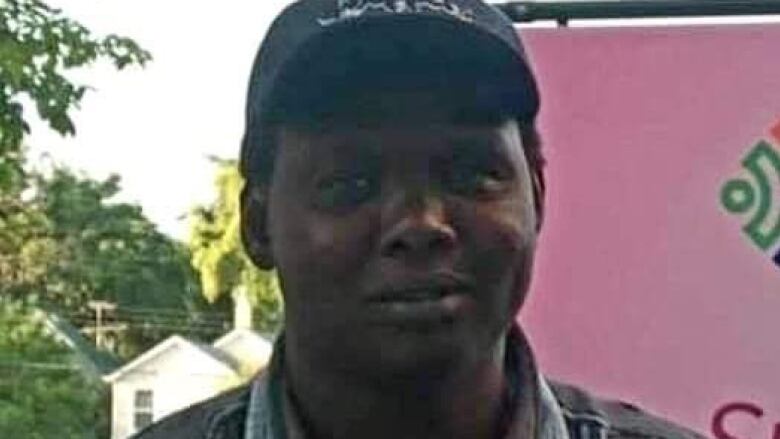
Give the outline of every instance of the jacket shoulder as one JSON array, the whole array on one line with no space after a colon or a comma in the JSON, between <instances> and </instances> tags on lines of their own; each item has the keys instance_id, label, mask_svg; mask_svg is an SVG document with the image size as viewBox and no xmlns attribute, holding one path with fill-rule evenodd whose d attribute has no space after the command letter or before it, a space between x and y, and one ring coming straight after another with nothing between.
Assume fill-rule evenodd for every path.
<instances>
[{"instance_id":1,"label":"jacket shoulder","mask_svg":"<svg viewBox=\"0 0 780 439\"><path fill-rule=\"evenodd\" d=\"M632 439L706 439L703 435L647 412L632 404L616 400L598 398L579 388L567 384L551 381L550 386L562 409L564 417L571 428L572 424L585 423L596 423L606 430L607 438Z\"/></svg>"},{"instance_id":2,"label":"jacket shoulder","mask_svg":"<svg viewBox=\"0 0 780 439\"><path fill-rule=\"evenodd\" d=\"M132 437L132 439L203 439L215 437L234 438L243 438L246 411L249 401L250 385L244 385L188 407L172 414L158 421L142 430ZM217 427L228 429L232 431L218 432L212 431Z\"/></svg>"}]
</instances>

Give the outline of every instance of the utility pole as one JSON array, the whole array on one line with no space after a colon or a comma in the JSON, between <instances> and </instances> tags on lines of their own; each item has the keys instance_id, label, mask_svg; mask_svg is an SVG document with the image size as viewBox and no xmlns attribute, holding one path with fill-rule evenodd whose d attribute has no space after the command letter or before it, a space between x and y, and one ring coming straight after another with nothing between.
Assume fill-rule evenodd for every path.
<instances>
[{"instance_id":1,"label":"utility pole","mask_svg":"<svg viewBox=\"0 0 780 439\"><path fill-rule=\"evenodd\" d=\"M106 324L105 319L107 312L112 312L116 310L117 305L114 303L106 301L90 301L87 306L95 312L95 327L84 328L85 332L94 332L95 338L95 345L99 348L104 348L108 350L106 334L112 331L117 332L126 329L126 325L118 324Z\"/></svg>"}]
</instances>

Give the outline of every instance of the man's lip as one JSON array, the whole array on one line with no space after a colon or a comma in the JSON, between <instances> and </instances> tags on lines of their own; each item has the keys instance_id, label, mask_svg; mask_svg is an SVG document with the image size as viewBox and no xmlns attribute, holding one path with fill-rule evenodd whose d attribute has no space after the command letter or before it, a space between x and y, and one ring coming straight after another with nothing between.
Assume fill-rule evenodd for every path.
<instances>
[{"instance_id":1,"label":"man's lip","mask_svg":"<svg viewBox=\"0 0 780 439\"><path fill-rule=\"evenodd\" d=\"M447 272L421 276L409 276L385 278L381 288L374 289L367 302L367 316L378 325L427 331L436 328L447 327L469 311L473 307L475 285L468 278Z\"/></svg>"},{"instance_id":2,"label":"man's lip","mask_svg":"<svg viewBox=\"0 0 780 439\"><path fill-rule=\"evenodd\" d=\"M378 303L386 303L401 302L408 303L440 300L445 297L457 294L469 294L473 289L473 283L463 276L449 273L438 273L431 276L417 277L402 279L385 283L382 287L376 289L374 293L369 296L369 302Z\"/></svg>"}]
</instances>

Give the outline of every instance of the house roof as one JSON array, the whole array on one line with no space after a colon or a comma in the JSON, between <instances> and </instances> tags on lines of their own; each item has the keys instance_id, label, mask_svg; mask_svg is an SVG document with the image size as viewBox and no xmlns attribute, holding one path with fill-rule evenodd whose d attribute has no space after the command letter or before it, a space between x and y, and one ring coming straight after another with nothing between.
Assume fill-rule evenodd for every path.
<instances>
[{"instance_id":1,"label":"house roof","mask_svg":"<svg viewBox=\"0 0 780 439\"><path fill-rule=\"evenodd\" d=\"M97 349L93 344L86 340L77 328L72 325L69 321L54 312L46 311L40 311L37 315L40 320L48 332L59 342L70 348L75 355L76 359L83 371L94 377L99 378L117 369L121 364L120 360L111 354L105 351Z\"/></svg>"},{"instance_id":2,"label":"house roof","mask_svg":"<svg viewBox=\"0 0 780 439\"><path fill-rule=\"evenodd\" d=\"M229 355L225 352L211 345L203 343L192 343L197 347L203 351L207 354L220 361L226 364L230 365L231 368L235 369L239 367L238 363L236 362L234 358Z\"/></svg>"},{"instance_id":3,"label":"house roof","mask_svg":"<svg viewBox=\"0 0 780 439\"><path fill-rule=\"evenodd\" d=\"M173 335L139 356L114 372L104 377L104 380L111 383L130 372L137 369L156 358L163 353L177 346L183 348L195 350L211 360L220 367L224 368L225 371L234 372L236 367L235 362L229 356L210 346L194 342L178 335Z\"/></svg>"},{"instance_id":4,"label":"house roof","mask_svg":"<svg viewBox=\"0 0 780 439\"><path fill-rule=\"evenodd\" d=\"M268 338L251 329L237 328L229 332L213 342L213 346L218 349L222 349L223 347L240 339L245 339L250 341L267 345L272 345Z\"/></svg>"}]
</instances>

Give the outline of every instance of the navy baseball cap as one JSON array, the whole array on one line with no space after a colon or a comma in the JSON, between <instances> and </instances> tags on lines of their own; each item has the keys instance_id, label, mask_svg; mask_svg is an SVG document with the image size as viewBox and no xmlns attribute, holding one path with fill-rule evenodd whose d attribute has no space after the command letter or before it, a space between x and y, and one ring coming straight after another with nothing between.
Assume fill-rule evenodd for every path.
<instances>
[{"instance_id":1,"label":"navy baseball cap","mask_svg":"<svg viewBox=\"0 0 780 439\"><path fill-rule=\"evenodd\" d=\"M539 109L538 89L524 49L510 20L496 8L478 0L299 0L286 8L274 21L260 47L252 68L246 106L246 128L240 153L240 168L244 177L269 170L273 157L267 153L272 146L266 131L269 124L301 120L327 119L339 105L372 90L427 91L439 92L471 111L495 113L533 122Z\"/></svg>"}]
</instances>

